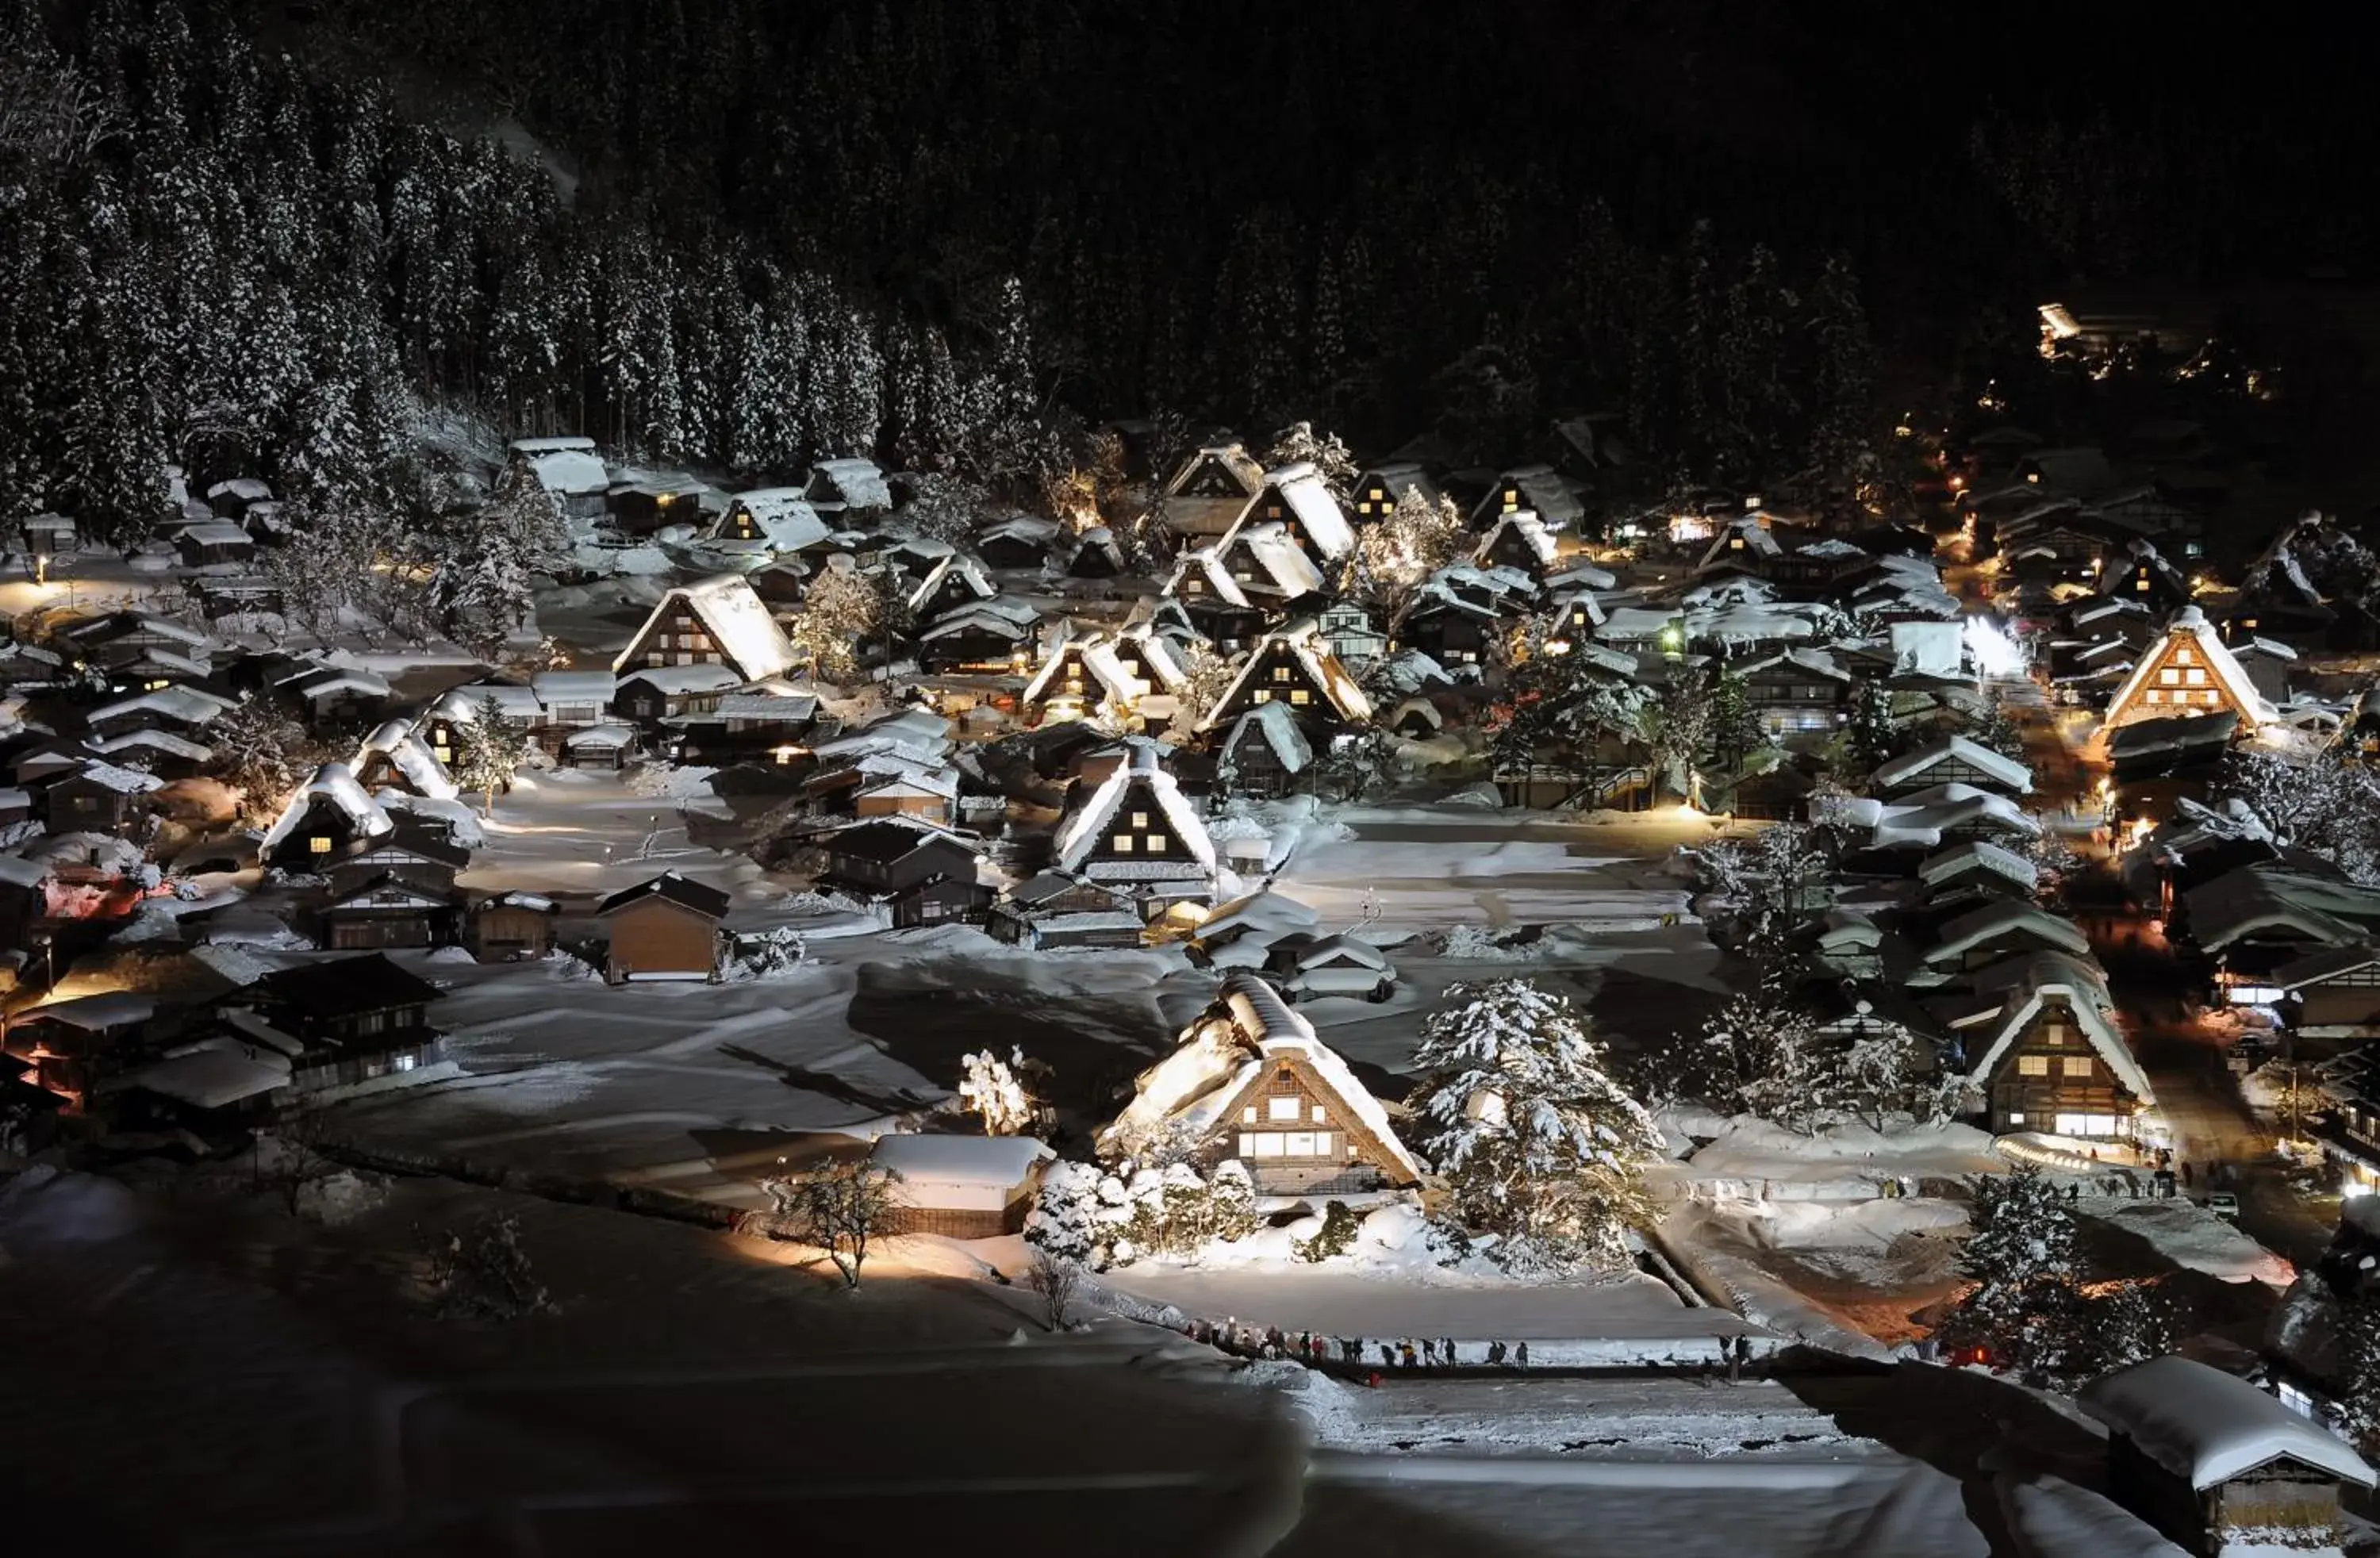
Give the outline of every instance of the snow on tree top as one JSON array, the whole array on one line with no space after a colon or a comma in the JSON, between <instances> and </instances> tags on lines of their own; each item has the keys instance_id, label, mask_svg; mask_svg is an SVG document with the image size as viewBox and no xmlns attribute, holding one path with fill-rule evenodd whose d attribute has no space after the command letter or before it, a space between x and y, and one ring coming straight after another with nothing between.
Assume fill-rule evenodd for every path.
<instances>
[{"instance_id":1,"label":"snow on tree top","mask_svg":"<svg viewBox=\"0 0 2380 1558\"><path fill-rule=\"evenodd\" d=\"M2284 1456L2363 1488L2374 1485L2375 1472L2349 1445L2248 1382L2188 1358L2168 1356L2124 1369L2084 1386L2076 1398L2084 1412L2132 1443L2156 1464L2199 1491L2216 1487Z\"/></svg>"}]
</instances>

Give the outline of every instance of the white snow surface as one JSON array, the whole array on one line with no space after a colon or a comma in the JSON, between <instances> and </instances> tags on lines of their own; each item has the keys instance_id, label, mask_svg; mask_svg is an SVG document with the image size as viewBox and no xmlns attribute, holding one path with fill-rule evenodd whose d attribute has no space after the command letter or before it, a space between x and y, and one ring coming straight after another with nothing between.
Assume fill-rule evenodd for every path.
<instances>
[{"instance_id":1,"label":"white snow surface","mask_svg":"<svg viewBox=\"0 0 2380 1558\"><path fill-rule=\"evenodd\" d=\"M2163 1467L2201 1491L2242 1475L2279 1456L2288 1456L2358 1486L2372 1487L2374 1472L2348 1444L2246 1382L2185 1357L2165 1357L2132 1366L2086 1384L2077 1397L2083 1411L2113 1430L2128 1435L2138 1448Z\"/></svg>"},{"instance_id":2,"label":"white snow surface","mask_svg":"<svg viewBox=\"0 0 2380 1558\"><path fill-rule=\"evenodd\" d=\"M2187 1558L2184 1550L2168 1540L2152 1527L2101 1494L2052 1476L2028 1482L2006 1477L1998 1479L2001 1505L2022 1558Z\"/></svg>"}]
</instances>

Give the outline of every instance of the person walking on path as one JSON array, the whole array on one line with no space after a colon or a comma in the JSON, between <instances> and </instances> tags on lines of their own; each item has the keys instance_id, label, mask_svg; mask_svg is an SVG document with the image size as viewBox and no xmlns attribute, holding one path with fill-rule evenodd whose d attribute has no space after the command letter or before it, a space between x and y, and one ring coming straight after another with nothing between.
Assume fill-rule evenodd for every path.
<instances>
[{"instance_id":1,"label":"person walking on path","mask_svg":"<svg viewBox=\"0 0 2380 1558\"><path fill-rule=\"evenodd\" d=\"M1524 1370L1528 1366L1528 1357L1529 1351L1527 1343L1524 1340L1518 1345L1516 1356L1517 1366Z\"/></svg>"}]
</instances>

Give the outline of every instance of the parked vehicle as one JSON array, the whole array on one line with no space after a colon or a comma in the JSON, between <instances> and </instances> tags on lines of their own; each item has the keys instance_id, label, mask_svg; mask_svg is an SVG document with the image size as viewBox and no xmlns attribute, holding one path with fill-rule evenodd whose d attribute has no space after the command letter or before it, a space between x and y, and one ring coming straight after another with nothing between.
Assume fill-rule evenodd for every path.
<instances>
[{"instance_id":1,"label":"parked vehicle","mask_svg":"<svg viewBox=\"0 0 2380 1558\"><path fill-rule=\"evenodd\" d=\"M2237 1221L2240 1211L2239 1200L2236 1194L2228 1191L2214 1191L2209 1194L2206 1203L2207 1209L2219 1217L2233 1221Z\"/></svg>"}]
</instances>

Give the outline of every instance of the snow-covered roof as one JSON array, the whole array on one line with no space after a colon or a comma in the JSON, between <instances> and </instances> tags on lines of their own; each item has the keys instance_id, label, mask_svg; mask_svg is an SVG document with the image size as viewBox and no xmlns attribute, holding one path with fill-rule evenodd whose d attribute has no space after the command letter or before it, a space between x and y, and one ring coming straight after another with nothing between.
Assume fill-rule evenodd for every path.
<instances>
[{"instance_id":1,"label":"snow-covered roof","mask_svg":"<svg viewBox=\"0 0 2380 1558\"><path fill-rule=\"evenodd\" d=\"M938 561L908 593L907 602L912 611L920 610L953 577L959 578L977 601L990 599L997 593L997 589L976 559L953 552Z\"/></svg>"},{"instance_id":2,"label":"snow-covered roof","mask_svg":"<svg viewBox=\"0 0 2380 1558\"><path fill-rule=\"evenodd\" d=\"M723 658L749 680L773 676L791 668L796 659L793 647L746 577L722 573L671 590L656 603L650 615L613 666L615 673L625 669L628 658L674 603L682 601L692 610L720 648Z\"/></svg>"},{"instance_id":3,"label":"snow-covered roof","mask_svg":"<svg viewBox=\"0 0 2380 1558\"><path fill-rule=\"evenodd\" d=\"M584 435L548 435L516 438L507 444L509 452L525 456L530 456L561 452L594 452L598 446L592 437Z\"/></svg>"},{"instance_id":4,"label":"snow-covered roof","mask_svg":"<svg viewBox=\"0 0 2380 1558\"><path fill-rule=\"evenodd\" d=\"M1199 925L1196 939L1201 942L1217 942L1227 932L1236 931L1254 935L1276 936L1297 931L1310 931L1319 923L1319 915L1314 908L1279 891L1266 889L1220 905Z\"/></svg>"},{"instance_id":5,"label":"snow-covered roof","mask_svg":"<svg viewBox=\"0 0 2380 1558\"><path fill-rule=\"evenodd\" d=\"M1897 786L1944 762L1963 763L1987 774L2017 794L2030 793L2032 786L2031 766L2017 759L2008 758L1961 735L1952 735L1884 763L1876 770L1873 782L1881 786Z\"/></svg>"},{"instance_id":6,"label":"snow-covered roof","mask_svg":"<svg viewBox=\"0 0 2380 1558\"><path fill-rule=\"evenodd\" d=\"M1500 542L1508 532L1519 537L1540 567L1551 565L1557 552L1556 538L1535 510L1520 509L1504 512L1474 550L1474 560L1482 566L1488 566Z\"/></svg>"},{"instance_id":7,"label":"snow-covered roof","mask_svg":"<svg viewBox=\"0 0 2380 1558\"><path fill-rule=\"evenodd\" d=\"M72 776L72 780L94 784L111 791L127 796L151 794L164 787L164 782L152 773L97 761L84 761Z\"/></svg>"},{"instance_id":8,"label":"snow-covered roof","mask_svg":"<svg viewBox=\"0 0 2380 1558\"><path fill-rule=\"evenodd\" d=\"M2260 863L2228 871L2183 893L2182 899L2192 940L2204 952L2212 953L2259 931L2277 931L2285 938L2333 946L2365 940L2380 923L2380 891L2344 881Z\"/></svg>"},{"instance_id":9,"label":"snow-covered roof","mask_svg":"<svg viewBox=\"0 0 2380 1558\"><path fill-rule=\"evenodd\" d=\"M2192 1359L2176 1356L2152 1359L2109 1374L2082 1387L2076 1399L2085 1413L2129 1440L2145 1455L2200 1491L2225 1483L2284 1456L2357 1486L2371 1487L2376 1480L2373 1468L2345 1442L2252 1384Z\"/></svg>"},{"instance_id":10,"label":"snow-covered roof","mask_svg":"<svg viewBox=\"0 0 2380 1558\"><path fill-rule=\"evenodd\" d=\"M217 481L208 488L205 494L209 500L228 496L243 504L269 501L273 494L268 484L261 479L252 477L239 477Z\"/></svg>"},{"instance_id":11,"label":"snow-covered roof","mask_svg":"<svg viewBox=\"0 0 2380 1558\"><path fill-rule=\"evenodd\" d=\"M1383 1104L1360 1084L1337 1053L1321 1042L1308 1021L1287 1004L1269 984L1247 972L1234 969L1224 976L1220 999L1231 1020L1200 1019L1179 1048L1140 1076L1134 1098L1105 1135L1126 1140L1173 1125L1200 1137L1222 1126L1225 1110L1262 1077L1284 1059L1302 1065L1372 1138L1383 1169L1405 1184L1419 1180L1421 1168L1398 1138Z\"/></svg>"},{"instance_id":12,"label":"snow-covered roof","mask_svg":"<svg viewBox=\"0 0 2380 1558\"><path fill-rule=\"evenodd\" d=\"M202 1109L218 1108L268 1093L289 1084L292 1071L290 1056L225 1034L176 1049L161 1058L100 1084L103 1093L139 1088Z\"/></svg>"},{"instance_id":13,"label":"snow-covered roof","mask_svg":"<svg viewBox=\"0 0 2380 1558\"><path fill-rule=\"evenodd\" d=\"M608 704L616 694L618 676L613 671L550 670L534 673L530 686L542 702L550 706L565 703L587 703Z\"/></svg>"},{"instance_id":14,"label":"snow-covered roof","mask_svg":"<svg viewBox=\"0 0 2380 1558\"><path fill-rule=\"evenodd\" d=\"M872 460L852 457L817 461L811 469L812 482L823 481L849 507L891 509L892 496L882 471Z\"/></svg>"},{"instance_id":15,"label":"snow-covered roof","mask_svg":"<svg viewBox=\"0 0 2380 1558\"><path fill-rule=\"evenodd\" d=\"M2112 1019L2112 1003L2096 965L2064 953L2046 951L2015 956L1978 973L1973 980L1979 994L1998 1001L1949 1020L1951 1028L1969 1029L1989 1021L1993 1038L1969 1067L1970 1079L1979 1087L1986 1083L2002 1058L2047 1001L2061 998L2094 1051L2143 1106L2155 1103L2155 1093Z\"/></svg>"},{"instance_id":16,"label":"snow-covered roof","mask_svg":"<svg viewBox=\"0 0 2380 1558\"><path fill-rule=\"evenodd\" d=\"M1266 473L1265 484L1277 491L1296 518L1306 538L1325 561L1335 561L1353 551L1355 538L1342 510L1317 468L1311 462L1298 461ZM1251 505L1263 501L1259 493Z\"/></svg>"},{"instance_id":17,"label":"snow-covered roof","mask_svg":"<svg viewBox=\"0 0 2380 1558\"><path fill-rule=\"evenodd\" d=\"M2140 705L2175 642L2181 640L2194 652L2194 663L2204 665L2230 706L2238 711L2243 725L2251 729L2277 716L2200 608L2192 604L2181 607L2168 625L2166 643L2143 652L2129 676L2107 703L2105 723L2113 725Z\"/></svg>"},{"instance_id":18,"label":"snow-covered roof","mask_svg":"<svg viewBox=\"0 0 2380 1558\"><path fill-rule=\"evenodd\" d=\"M212 519L183 526L179 532L181 539L206 545L227 545L250 544L253 540L242 525L228 520Z\"/></svg>"},{"instance_id":19,"label":"snow-covered roof","mask_svg":"<svg viewBox=\"0 0 2380 1558\"><path fill-rule=\"evenodd\" d=\"M730 501L729 515L738 506L747 512L771 550L782 552L799 551L827 541L830 531L800 487L773 487L750 490L735 494ZM725 515L712 530L715 537L726 521Z\"/></svg>"},{"instance_id":20,"label":"snow-covered roof","mask_svg":"<svg viewBox=\"0 0 2380 1558\"><path fill-rule=\"evenodd\" d=\"M149 691L92 710L87 718L92 724L104 724L117 717L145 711L158 712L186 724L203 725L233 706L233 700L198 688L177 685Z\"/></svg>"},{"instance_id":21,"label":"snow-covered roof","mask_svg":"<svg viewBox=\"0 0 2380 1558\"><path fill-rule=\"evenodd\" d=\"M1216 599L1231 606L1244 609L1249 605L1248 599L1223 564L1221 556L1221 542L1188 550L1181 554L1163 589L1166 595L1180 595L1184 578L1195 571L1205 580L1208 591Z\"/></svg>"},{"instance_id":22,"label":"snow-covered roof","mask_svg":"<svg viewBox=\"0 0 2380 1558\"><path fill-rule=\"evenodd\" d=\"M565 750L625 749L636 740L636 730L625 724L604 724L574 730L564 741Z\"/></svg>"},{"instance_id":23,"label":"snow-covered roof","mask_svg":"<svg viewBox=\"0 0 2380 1558\"><path fill-rule=\"evenodd\" d=\"M744 679L735 669L723 664L698 663L683 665L653 666L618 675L617 683L620 688L640 681L664 696L679 696L722 690L741 684Z\"/></svg>"},{"instance_id":24,"label":"snow-covered roof","mask_svg":"<svg viewBox=\"0 0 2380 1558\"><path fill-rule=\"evenodd\" d=\"M2011 798L1959 782L1934 786L1890 804L1867 803L1874 808L1864 822L1872 828L1871 846L1880 848L1914 845L1930 850L1940 847L1945 833L1985 822L2002 832L2023 837L2038 836L2041 825Z\"/></svg>"},{"instance_id":25,"label":"snow-covered roof","mask_svg":"<svg viewBox=\"0 0 2380 1558\"><path fill-rule=\"evenodd\" d=\"M2022 934L2047 947L2063 950L2079 957L2089 956L2089 941L2073 922L2025 900L2010 898L1987 904L1950 919L1940 927L1937 943L1925 954L1925 962L1935 964L1959 961L1973 950L2006 934Z\"/></svg>"},{"instance_id":26,"label":"snow-covered roof","mask_svg":"<svg viewBox=\"0 0 2380 1558\"><path fill-rule=\"evenodd\" d=\"M291 800L263 837L260 850L268 854L294 832L317 800L333 806L344 813L363 835L375 836L391 832L395 826L384 809L364 791L347 764L334 761L322 765L305 786Z\"/></svg>"},{"instance_id":27,"label":"snow-covered roof","mask_svg":"<svg viewBox=\"0 0 2380 1558\"><path fill-rule=\"evenodd\" d=\"M298 697L310 700L343 693L354 693L375 698L386 698L393 692L390 684L376 673L358 668L327 665L288 680L287 684Z\"/></svg>"},{"instance_id":28,"label":"snow-covered roof","mask_svg":"<svg viewBox=\"0 0 2380 1558\"><path fill-rule=\"evenodd\" d=\"M1227 558L1234 547L1244 549L1266 582L1286 599L1294 599L1320 589L1324 579L1314 563L1283 525L1274 520L1241 524L1217 548Z\"/></svg>"},{"instance_id":29,"label":"snow-covered roof","mask_svg":"<svg viewBox=\"0 0 2380 1558\"><path fill-rule=\"evenodd\" d=\"M374 751L380 751L413 788L442 801L455 800L455 783L435 753L401 718L394 718L364 738L364 744L355 751L355 768L359 772Z\"/></svg>"},{"instance_id":30,"label":"snow-covered roof","mask_svg":"<svg viewBox=\"0 0 2380 1558\"><path fill-rule=\"evenodd\" d=\"M977 534L977 545L997 540L1013 540L1046 549L1057 540L1062 528L1054 521L1021 513L1004 517L987 526Z\"/></svg>"},{"instance_id":31,"label":"snow-covered roof","mask_svg":"<svg viewBox=\"0 0 2380 1558\"><path fill-rule=\"evenodd\" d=\"M1982 840L1970 840L1928 855L1917 867L1917 875L1931 886L1950 880L1973 869L1985 869L2031 892L2037 882L2038 870L2030 860L1999 846Z\"/></svg>"},{"instance_id":32,"label":"snow-covered roof","mask_svg":"<svg viewBox=\"0 0 2380 1558\"><path fill-rule=\"evenodd\" d=\"M1288 648L1314 685L1321 690L1343 720L1354 724L1366 721L1373 715L1369 700L1333 653L1310 632L1302 634L1281 633L1269 636L1248 655L1238 675L1215 705L1217 711L1231 707L1270 648L1277 644ZM1198 728L1209 731L1220 728L1215 713L1210 712Z\"/></svg>"},{"instance_id":33,"label":"snow-covered roof","mask_svg":"<svg viewBox=\"0 0 2380 1558\"><path fill-rule=\"evenodd\" d=\"M446 691L431 707L430 713L467 723L477 722L482 703L492 697L505 719L528 725L541 722L545 713L544 705L531 688L505 683L480 682L464 685Z\"/></svg>"},{"instance_id":34,"label":"snow-covered roof","mask_svg":"<svg viewBox=\"0 0 2380 1558\"><path fill-rule=\"evenodd\" d=\"M1038 1164L1055 1156L1050 1148L1032 1137L933 1135L895 1132L877 1137L870 1154L872 1162L900 1174L905 1195L913 1201L930 1204L935 1192L955 1189L993 1190L1006 1195L1026 1183Z\"/></svg>"},{"instance_id":35,"label":"snow-covered roof","mask_svg":"<svg viewBox=\"0 0 2380 1558\"><path fill-rule=\"evenodd\" d=\"M1249 709L1235 721L1219 750L1226 754L1235 752L1252 727L1272 751L1275 760L1288 774L1301 773L1313 761L1314 754L1290 705L1278 701L1259 704Z\"/></svg>"},{"instance_id":36,"label":"snow-covered roof","mask_svg":"<svg viewBox=\"0 0 2380 1558\"><path fill-rule=\"evenodd\" d=\"M1133 743L1129 761L1119 764L1060 832L1055 857L1058 869L1071 872L1080 870L1135 782L1145 784L1166 818L1172 831L1207 872L1215 870L1214 847L1203 823L1172 775L1159 766L1153 743Z\"/></svg>"},{"instance_id":37,"label":"snow-covered roof","mask_svg":"<svg viewBox=\"0 0 2380 1558\"><path fill-rule=\"evenodd\" d=\"M56 1022L86 1031L94 1032L146 1021L155 1014L155 1004L150 996L134 991L116 991L41 1004L17 1014L17 1021L37 1020Z\"/></svg>"},{"instance_id":38,"label":"snow-covered roof","mask_svg":"<svg viewBox=\"0 0 2380 1558\"><path fill-rule=\"evenodd\" d=\"M515 453L521 456L543 491L554 494L577 495L605 493L611 483L610 474L600 456L594 453L591 440L583 444L535 449L523 448L518 442L514 446Z\"/></svg>"}]
</instances>

